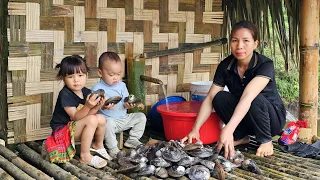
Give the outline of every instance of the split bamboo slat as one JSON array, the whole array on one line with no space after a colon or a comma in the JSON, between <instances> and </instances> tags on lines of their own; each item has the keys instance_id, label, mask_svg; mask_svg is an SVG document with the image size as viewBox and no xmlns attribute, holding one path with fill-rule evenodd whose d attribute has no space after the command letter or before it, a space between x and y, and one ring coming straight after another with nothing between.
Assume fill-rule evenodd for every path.
<instances>
[{"instance_id":1,"label":"split bamboo slat","mask_svg":"<svg viewBox=\"0 0 320 180\"><path fill-rule=\"evenodd\" d=\"M220 33L222 18L222 0L134 0L130 1L122 0L113 1L101 0L83 0L79 1L67 0L25 0L21 1L9 0L8 5L8 24L7 35L9 43L8 74L7 90L8 102L7 136L9 144L44 139L51 133L49 124L59 91L63 88L64 84L56 79L57 72L54 68L66 56L76 54L86 58L88 66L92 69L87 82L87 87L91 88L99 79L97 71L99 55L106 51L113 51L119 53L123 66L122 78L126 76L125 67L128 59L134 60L138 55L148 52L177 48L190 43L205 43L221 37ZM139 73L159 79L163 82L168 95L179 95L189 99L189 91L190 83L194 81L201 81L212 80L217 65L220 61L220 48L208 47L191 52L174 54L167 56L155 57L144 60L145 71ZM144 82L145 88L145 100L146 110L165 96L158 84Z\"/></svg>"}]
</instances>

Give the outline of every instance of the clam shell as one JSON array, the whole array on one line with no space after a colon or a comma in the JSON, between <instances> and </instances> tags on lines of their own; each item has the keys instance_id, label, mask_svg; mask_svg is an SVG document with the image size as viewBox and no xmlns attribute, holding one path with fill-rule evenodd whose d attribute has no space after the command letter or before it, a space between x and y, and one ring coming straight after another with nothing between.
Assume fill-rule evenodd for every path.
<instances>
[{"instance_id":1,"label":"clam shell","mask_svg":"<svg viewBox=\"0 0 320 180\"><path fill-rule=\"evenodd\" d=\"M194 165L196 166L191 166L189 170L188 171L188 175L191 180L208 180L210 177L210 173L209 169L204 166L200 165Z\"/></svg>"},{"instance_id":2,"label":"clam shell","mask_svg":"<svg viewBox=\"0 0 320 180\"><path fill-rule=\"evenodd\" d=\"M162 167L158 167L157 169L156 167L155 174L155 175L163 179L168 177L168 173L166 169Z\"/></svg>"},{"instance_id":3,"label":"clam shell","mask_svg":"<svg viewBox=\"0 0 320 180\"><path fill-rule=\"evenodd\" d=\"M181 159L178 163L178 165L186 167L188 167L198 163L200 159L197 157L186 156L182 158Z\"/></svg>"},{"instance_id":4,"label":"clam shell","mask_svg":"<svg viewBox=\"0 0 320 180\"><path fill-rule=\"evenodd\" d=\"M129 96L124 99L124 102L128 102L130 104L138 103L141 102L141 99L138 98L134 95L130 94Z\"/></svg>"},{"instance_id":5,"label":"clam shell","mask_svg":"<svg viewBox=\"0 0 320 180\"><path fill-rule=\"evenodd\" d=\"M161 149L163 159L168 160L166 161L176 162L180 161L182 157L182 154L180 150L176 148L171 146L168 146Z\"/></svg>"},{"instance_id":6,"label":"clam shell","mask_svg":"<svg viewBox=\"0 0 320 180\"><path fill-rule=\"evenodd\" d=\"M129 164L126 166L122 166L117 170L115 171L118 173L128 173L136 171L140 166L139 167L139 163L138 165Z\"/></svg>"},{"instance_id":7,"label":"clam shell","mask_svg":"<svg viewBox=\"0 0 320 180\"><path fill-rule=\"evenodd\" d=\"M186 145L185 145L183 149L185 151L193 150L202 148L204 146L200 143L190 143Z\"/></svg>"},{"instance_id":8,"label":"clam shell","mask_svg":"<svg viewBox=\"0 0 320 180\"><path fill-rule=\"evenodd\" d=\"M153 159L150 161L150 165L151 164L157 167L167 167L171 166L171 163L168 162L161 157L157 157Z\"/></svg>"},{"instance_id":9,"label":"clam shell","mask_svg":"<svg viewBox=\"0 0 320 180\"><path fill-rule=\"evenodd\" d=\"M208 148L204 147L205 148L196 149L188 151L186 151L187 153L188 154L195 157L206 158L212 156L214 153L212 148Z\"/></svg>"},{"instance_id":10,"label":"clam shell","mask_svg":"<svg viewBox=\"0 0 320 180\"><path fill-rule=\"evenodd\" d=\"M97 94L98 95L97 98L99 97L103 97L105 93L106 92L102 89L99 89L95 91L92 91L90 97L94 94Z\"/></svg>"},{"instance_id":11,"label":"clam shell","mask_svg":"<svg viewBox=\"0 0 320 180\"><path fill-rule=\"evenodd\" d=\"M216 162L215 165L213 173L212 171L212 176L217 179L222 180L226 179L225 178L225 172L222 166L219 162Z\"/></svg>"},{"instance_id":12,"label":"clam shell","mask_svg":"<svg viewBox=\"0 0 320 180\"><path fill-rule=\"evenodd\" d=\"M107 105L112 104L110 103L116 104L121 101L122 97L118 96L114 96L110 98L105 101L105 105Z\"/></svg>"},{"instance_id":13,"label":"clam shell","mask_svg":"<svg viewBox=\"0 0 320 180\"><path fill-rule=\"evenodd\" d=\"M167 169L168 173L171 177L173 177L177 178L183 176L185 173L185 168L183 166L179 166L176 165L172 166Z\"/></svg>"},{"instance_id":14,"label":"clam shell","mask_svg":"<svg viewBox=\"0 0 320 180\"><path fill-rule=\"evenodd\" d=\"M247 159L243 161L241 165L242 169L258 174L262 174L262 171L260 169L252 159Z\"/></svg>"}]
</instances>

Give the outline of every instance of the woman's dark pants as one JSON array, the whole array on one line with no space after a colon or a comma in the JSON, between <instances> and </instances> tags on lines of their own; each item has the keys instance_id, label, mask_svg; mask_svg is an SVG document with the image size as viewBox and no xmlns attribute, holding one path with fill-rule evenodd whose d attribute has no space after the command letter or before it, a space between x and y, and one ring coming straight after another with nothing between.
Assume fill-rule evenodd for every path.
<instances>
[{"instance_id":1,"label":"woman's dark pants","mask_svg":"<svg viewBox=\"0 0 320 180\"><path fill-rule=\"evenodd\" d=\"M248 135L255 135L258 143L266 143L272 140L272 137L280 133L285 123L285 117L282 117L283 115L278 116L277 114L281 114L280 110L275 109L275 107L262 95L260 94L252 101L251 106L248 112L238 126L235 131L233 135L235 140L239 140L243 138ZM226 125L229 122L239 101L239 98L226 91L221 91L217 93L212 102L213 107L220 118Z\"/></svg>"}]
</instances>

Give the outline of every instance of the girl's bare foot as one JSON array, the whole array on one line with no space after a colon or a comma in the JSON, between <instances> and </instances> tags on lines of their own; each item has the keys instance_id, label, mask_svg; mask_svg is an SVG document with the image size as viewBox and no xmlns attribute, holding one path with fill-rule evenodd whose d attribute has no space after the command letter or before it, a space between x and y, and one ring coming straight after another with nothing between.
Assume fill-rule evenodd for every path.
<instances>
[{"instance_id":1,"label":"girl's bare foot","mask_svg":"<svg viewBox=\"0 0 320 180\"><path fill-rule=\"evenodd\" d=\"M96 143L96 142L92 144L92 148L95 149L103 149L104 148L103 143Z\"/></svg>"},{"instance_id":2,"label":"girl's bare foot","mask_svg":"<svg viewBox=\"0 0 320 180\"><path fill-rule=\"evenodd\" d=\"M271 156L273 153L273 146L272 141L265 143L260 145L258 149L257 150L256 155L262 157L267 156Z\"/></svg>"},{"instance_id":3,"label":"girl's bare foot","mask_svg":"<svg viewBox=\"0 0 320 180\"><path fill-rule=\"evenodd\" d=\"M85 153L87 154L80 154L80 162L88 165L90 164L91 160L93 157L90 153Z\"/></svg>"},{"instance_id":4,"label":"girl's bare foot","mask_svg":"<svg viewBox=\"0 0 320 180\"><path fill-rule=\"evenodd\" d=\"M249 136L247 136L239 140L235 141L234 142L234 146L236 146L242 144L248 144L250 141Z\"/></svg>"}]
</instances>

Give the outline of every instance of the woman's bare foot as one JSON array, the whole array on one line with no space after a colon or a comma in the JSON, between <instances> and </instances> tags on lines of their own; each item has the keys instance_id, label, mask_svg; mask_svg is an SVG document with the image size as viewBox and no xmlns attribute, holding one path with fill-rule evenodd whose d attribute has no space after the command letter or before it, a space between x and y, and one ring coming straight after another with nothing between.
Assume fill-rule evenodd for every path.
<instances>
[{"instance_id":1,"label":"woman's bare foot","mask_svg":"<svg viewBox=\"0 0 320 180\"><path fill-rule=\"evenodd\" d=\"M267 156L271 156L273 153L273 146L272 141L265 143L260 145L258 149L257 150L256 155L262 157Z\"/></svg>"},{"instance_id":2,"label":"woman's bare foot","mask_svg":"<svg viewBox=\"0 0 320 180\"><path fill-rule=\"evenodd\" d=\"M236 146L242 144L248 144L250 141L249 136L247 136L239 140L235 141L234 142L234 146Z\"/></svg>"}]
</instances>

